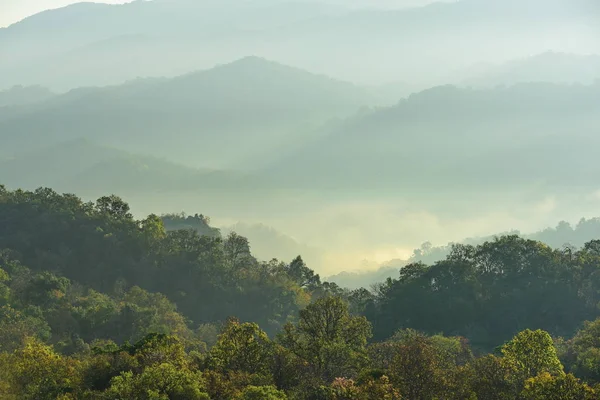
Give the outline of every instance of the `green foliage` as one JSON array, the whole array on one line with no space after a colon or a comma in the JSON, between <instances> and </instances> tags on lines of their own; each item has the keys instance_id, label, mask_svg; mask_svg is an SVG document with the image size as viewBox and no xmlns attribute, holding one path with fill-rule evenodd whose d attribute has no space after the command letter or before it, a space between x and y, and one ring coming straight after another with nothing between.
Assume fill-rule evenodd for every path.
<instances>
[{"instance_id":1,"label":"green foliage","mask_svg":"<svg viewBox=\"0 0 600 400\"><path fill-rule=\"evenodd\" d=\"M371 327L368 321L363 317L351 316L348 310L348 304L339 297L327 296L319 299L305 309L300 311L297 325L287 324L280 338L281 343L310 365L315 376L327 382L331 382L335 377L356 375L360 367L366 362L366 346L367 340L371 335Z\"/></svg>"},{"instance_id":2,"label":"green foliage","mask_svg":"<svg viewBox=\"0 0 600 400\"><path fill-rule=\"evenodd\" d=\"M235 400L287 400L286 394L282 391L278 390L272 386L247 386Z\"/></svg>"},{"instance_id":3,"label":"green foliage","mask_svg":"<svg viewBox=\"0 0 600 400\"><path fill-rule=\"evenodd\" d=\"M217 343L210 350L208 358L208 365L212 368L222 372L227 371L231 371L246 372L252 374L266 374L271 370L272 348L271 343L267 335L254 323L241 323L236 320L230 320L224 328L218 339Z\"/></svg>"},{"instance_id":4,"label":"green foliage","mask_svg":"<svg viewBox=\"0 0 600 400\"><path fill-rule=\"evenodd\" d=\"M72 360L66 359L55 353L51 347L47 346L35 339L31 338L26 340L23 348L15 351L11 365L11 381L14 392L20 399L45 400L53 400L60 396L73 392L78 385L78 378L75 371L76 365Z\"/></svg>"},{"instance_id":5,"label":"green foliage","mask_svg":"<svg viewBox=\"0 0 600 400\"><path fill-rule=\"evenodd\" d=\"M524 400L589 400L598 399L597 395L592 388L582 382L571 374L558 376L554 376L547 372L544 372L539 375L529 379L525 382L525 386L520 398Z\"/></svg>"},{"instance_id":6,"label":"green foliage","mask_svg":"<svg viewBox=\"0 0 600 400\"><path fill-rule=\"evenodd\" d=\"M210 218L200 214L201 215L196 214L193 216L186 215L184 212L179 214L165 214L160 217L166 230L170 231L181 230L187 230L191 229L197 231L200 235L207 236L219 237L220 233L219 229L210 226Z\"/></svg>"},{"instance_id":7,"label":"green foliage","mask_svg":"<svg viewBox=\"0 0 600 400\"><path fill-rule=\"evenodd\" d=\"M375 299L365 307L365 315L374 325L374 337L380 341L392 335L396 330L409 327L430 334L442 332L448 335L467 337L473 347L480 351L488 352L509 339L518 332L528 328L543 329L556 336L571 337L583 321L596 318L599 296L594 289L600 266L600 259L585 248L578 251L566 250L554 250L539 242L524 239L513 235L499 237L477 246L465 245L454 245L447 258L430 265L415 263L401 268L399 279L391 279L379 286Z\"/></svg>"},{"instance_id":8,"label":"green foliage","mask_svg":"<svg viewBox=\"0 0 600 400\"><path fill-rule=\"evenodd\" d=\"M0 282L0 302L14 286L13 297L23 303L54 307L53 314L74 314L65 303L82 302L76 318L87 331L77 331L76 327L68 327L86 340L94 340L93 332L106 338L103 329L113 332L109 337L118 341L138 339L149 331L171 332L187 336L193 343L193 334L181 333L191 320L196 325L221 322L232 315L259 323L270 333L276 333L310 298L308 291L292 278L288 265L259 264L251 254L248 239L233 233L224 239L208 225L209 219L200 215L189 217L175 215L159 217L152 215L139 221L134 220L126 202L114 195L101 197L96 203L85 203L73 195L61 195L49 189L40 188L33 192L3 190L0 199L0 220L7 222L0 225L0 248L8 248L31 272L18 272L10 286L5 280ZM157 294L152 301L127 291L136 286L148 292L161 293L170 301L177 304L177 312L185 318L177 317L173 308L158 306L159 314L149 312L160 301ZM82 291L81 287L108 295L117 302L113 305L105 299L98 309L115 315L100 317ZM104 320L104 327L98 327L99 321L82 321L83 313ZM57 341L71 341L70 334L57 332ZM315 275L303 264L301 273L309 277ZM73 324L62 317L59 325ZM11 265L5 271L12 277ZM75 284L72 295L68 286ZM60 302L57 296L66 295ZM113 325L120 319L119 328Z\"/></svg>"},{"instance_id":9,"label":"green foliage","mask_svg":"<svg viewBox=\"0 0 600 400\"><path fill-rule=\"evenodd\" d=\"M444 375L446 368L451 367L446 361L442 354L438 353L432 340L424 335L413 331L410 331L402 333L393 350L395 355L389 367L392 380L399 389L402 394L408 398L416 400L433 398L444 388Z\"/></svg>"},{"instance_id":10,"label":"green foliage","mask_svg":"<svg viewBox=\"0 0 600 400\"><path fill-rule=\"evenodd\" d=\"M150 366L144 369L142 373L138 375L134 375L131 371L125 372L111 380L111 384L105 395L107 399L117 398L125 400L189 400L209 400L209 395L203 391L201 374L185 369L181 369L170 363L163 363Z\"/></svg>"},{"instance_id":11,"label":"green foliage","mask_svg":"<svg viewBox=\"0 0 600 400\"><path fill-rule=\"evenodd\" d=\"M517 334L513 339L502 346L501 352L507 362L516 364L518 370L524 377L528 378L536 376L542 373L548 373L554 375L564 375L563 367L558 357L557 352L552 339L547 332L540 330L532 331L528 329Z\"/></svg>"},{"instance_id":12,"label":"green foliage","mask_svg":"<svg viewBox=\"0 0 600 400\"><path fill-rule=\"evenodd\" d=\"M490 354L477 359L472 363L473 371L473 377L471 385L473 392L476 394L477 398L495 400L507 400L516 398L522 385L518 371L517 366L513 363L506 359L500 358Z\"/></svg>"},{"instance_id":13,"label":"green foliage","mask_svg":"<svg viewBox=\"0 0 600 400\"><path fill-rule=\"evenodd\" d=\"M199 234L209 225L206 217L148 217L137 222L130 213L129 206L116 196L104 196L96 204L84 203L73 195L59 195L48 189L12 192L0 187L0 245L0 291L0 397L4 399L94 399L331 400L434 400L596 399L599 395L593 385L599 381L600 327L596 306L599 302L600 244L592 241L580 250L553 250L541 243L508 236L477 246L455 246L447 259L430 266L416 262L403 268L398 279L390 279L371 292L365 289L349 291L322 280L298 257L288 264L277 260L262 263L253 257L246 238L233 233L223 240L217 233ZM387 341L372 341L371 324L365 315L374 318L376 334L388 337ZM498 344L505 341L495 356L484 351ZM179 231L167 224L199 226ZM587 316L594 317L577 332L577 325ZM563 334L568 339L552 339L550 332ZM559 354L569 374L564 373Z\"/></svg>"},{"instance_id":14,"label":"green foliage","mask_svg":"<svg viewBox=\"0 0 600 400\"><path fill-rule=\"evenodd\" d=\"M600 318L590 322L586 322L581 330L579 330L573 339L566 343L566 347L564 356L566 359L567 365L572 372L590 382L596 383L600 383Z\"/></svg>"},{"instance_id":15,"label":"green foliage","mask_svg":"<svg viewBox=\"0 0 600 400\"><path fill-rule=\"evenodd\" d=\"M45 320L39 314L36 309L26 310L29 312L22 312L14 309L9 306L3 306L0 310L0 349L3 351L11 351L17 349L25 342L28 337L35 337L41 340L48 340L51 335L50 328Z\"/></svg>"}]
</instances>

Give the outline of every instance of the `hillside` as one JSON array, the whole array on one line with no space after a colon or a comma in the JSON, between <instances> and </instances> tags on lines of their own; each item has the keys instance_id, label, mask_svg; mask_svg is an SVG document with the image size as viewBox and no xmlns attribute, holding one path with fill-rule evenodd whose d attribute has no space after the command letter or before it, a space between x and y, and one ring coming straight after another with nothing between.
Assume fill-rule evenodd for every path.
<instances>
[{"instance_id":1,"label":"hillside","mask_svg":"<svg viewBox=\"0 0 600 400\"><path fill-rule=\"evenodd\" d=\"M15 106L30 104L47 100L53 97L55 94L48 89L40 86L30 86L26 87L20 86L13 86L13 87L0 92L0 107Z\"/></svg>"},{"instance_id":2,"label":"hillside","mask_svg":"<svg viewBox=\"0 0 600 400\"><path fill-rule=\"evenodd\" d=\"M0 182L9 187L21 187L30 189L53 186L62 191L81 193L94 196L102 192L134 192L138 194L164 192L191 192L200 193L207 190L219 189L223 190L244 189L259 182L244 175L226 171L202 170L187 167L153 157L128 153L117 149L98 145L86 139L75 139L34 151L22 153L16 157L0 161Z\"/></svg>"},{"instance_id":3,"label":"hillside","mask_svg":"<svg viewBox=\"0 0 600 400\"><path fill-rule=\"evenodd\" d=\"M451 86L438 87L415 94L393 107L376 110L365 115L351 118L320 140L299 150L283 161L264 170L282 185L292 181L296 187L317 187L324 190L338 190L375 189L409 196L442 190L457 193L470 188L480 191L507 188L572 185L592 189L588 180L598 172L593 149L599 145L596 130L600 124L600 86L566 86L539 83L485 90L463 89ZM575 147L577 152L565 152ZM555 163L558 156L562 163Z\"/></svg>"},{"instance_id":4,"label":"hillside","mask_svg":"<svg viewBox=\"0 0 600 400\"><path fill-rule=\"evenodd\" d=\"M593 84L600 79L600 55L582 55L552 52L551 51L496 66L483 66L477 71L469 71L462 84L477 87L492 87L502 85L510 86L518 83L535 82L543 82L561 84Z\"/></svg>"},{"instance_id":5,"label":"hillside","mask_svg":"<svg viewBox=\"0 0 600 400\"><path fill-rule=\"evenodd\" d=\"M14 156L17 151L32 150L75 138L83 137L100 144L131 152L160 157L197 167L216 168L228 168L256 164L282 147L297 141L300 133L307 135L317 124L335 116L351 114L370 100L367 92L348 83L341 82L255 57L248 57L232 63L171 79L143 79L112 87L78 89L41 104L15 110L13 118L6 114L0 121L0 139L4 144L0 150L0 157Z\"/></svg>"}]
</instances>

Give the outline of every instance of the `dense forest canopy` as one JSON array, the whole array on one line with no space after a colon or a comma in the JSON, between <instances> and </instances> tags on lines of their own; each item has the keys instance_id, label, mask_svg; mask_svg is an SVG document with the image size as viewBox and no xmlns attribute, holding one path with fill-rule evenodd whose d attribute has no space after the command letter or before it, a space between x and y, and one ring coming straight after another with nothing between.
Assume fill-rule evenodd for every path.
<instances>
[{"instance_id":1,"label":"dense forest canopy","mask_svg":"<svg viewBox=\"0 0 600 400\"><path fill-rule=\"evenodd\" d=\"M79 398L102 399L367 399L546 399L551 392L556 398L597 399L598 361L600 242L594 239L579 247L552 248L541 242L509 234L478 245L454 245L445 259L429 265L417 261L402 268L398 277L381 283L373 289L348 290L322 280L299 257L289 262L256 260L247 239L233 232L223 238L204 215L173 214L134 219L126 202L113 194L88 203L71 194L61 195L48 188L10 191L0 186L0 288L2 306L0 324L0 361L3 365L0 388L3 398L60 399Z\"/></svg>"}]
</instances>

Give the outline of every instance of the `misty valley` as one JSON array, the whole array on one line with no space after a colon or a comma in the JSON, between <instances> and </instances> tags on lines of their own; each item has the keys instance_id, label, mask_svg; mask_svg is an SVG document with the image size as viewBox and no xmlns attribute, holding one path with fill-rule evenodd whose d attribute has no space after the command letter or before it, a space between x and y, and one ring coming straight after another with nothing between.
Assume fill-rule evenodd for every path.
<instances>
[{"instance_id":1,"label":"misty valley","mask_svg":"<svg viewBox=\"0 0 600 400\"><path fill-rule=\"evenodd\" d=\"M93 3L70 0L8 0L0 6L0 399L187 400L600 400L600 75L600 8L596 0L347 0L109 0Z\"/></svg>"}]
</instances>

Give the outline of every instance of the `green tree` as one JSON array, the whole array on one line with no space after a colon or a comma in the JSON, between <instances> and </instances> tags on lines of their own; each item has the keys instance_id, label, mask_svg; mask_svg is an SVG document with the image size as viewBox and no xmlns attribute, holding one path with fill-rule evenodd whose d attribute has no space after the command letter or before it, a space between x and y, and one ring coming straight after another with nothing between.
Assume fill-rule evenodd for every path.
<instances>
[{"instance_id":1,"label":"green tree","mask_svg":"<svg viewBox=\"0 0 600 400\"><path fill-rule=\"evenodd\" d=\"M282 391L278 390L272 386L247 386L234 400L287 400L286 394Z\"/></svg>"},{"instance_id":2,"label":"green tree","mask_svg":"<svg viewBox=\"0 0 600 400\"><path fill-rule=\"evenodd\" d=\"M132 216L129 205L119 197L114 195L104 196L100 198L96 201L96 207L98 211L102 213L117 219L125 218L131 220Z\"/></svg>"},{"instance_id":3,"label":"green tree","mask_svg":"<svg viewBox=\"0 0 600 400\"><path fill-rule=\"evenodd\" d=\"M301 256L297 256L289 265L287 268L287 274L299 287L313 289L319 286L321 283L319 275L314 273L314 271L307 267L307 266L302 259Z\"/></svg>"},{"instance_id":4,"label":"green tree","mask_svg":"<svg viewBox=\"0 0 600 400\"><path fill-rule=\"evenodd\" d=\"M330 383L335 377L356 375L358 371L366 361L366 343L371 334L371 327L366 318L350 315L347 303L339 297L325 296L299 312L299 319L296 325L289 324L285 326L284 331L280 337L281 342L299 357L307 362L313 370L314 375Z\"/></svg>"},{"instance_id":5,"label":"green tree","mask_svg":"<svg viewBox=\"0 0 600 400\"><path fill-rule=\"evenodd\" d=\"M222 371L241 371L253 374L268 374L271 368L272 350L272 345L266 333L259 328L257 324L253 323L240 323L238 320L230 319L219 336L217 342L210 350L208 361L210 367Z\"/></svg>"},{"instance_id":6,"label":"green tree","mask_svg":"<svg viewBox=\"0 0 600 400\"><path fill-rule=\"evenodd\" d=\"M432 340L423 334L410 330L402 333L394 344L393 351L394 357L389 368L392 381L399 390L402 395L411 400L429 400L435 397L444 386L444 371L443 367L448 366L443 363L444 360L436 350Z\"/></svg>"},{"instance_id":7,"label":"green tree","mask_svg":"<svg viewBox=\"0 0 600 400\"><path fill-rule=\"evenodd\" d=\"M522 383L518 370L517 365L508 360L489 354L474 360L472 365L474 373L471 386L478 399L501 400L510 400L514 399L518 396Z\"/></svg>"},{"instance_id":8,"label":"green tree","mask_svg":"<svg viewBox=\"0 0 600 400\"><path fill-rule=\"evenodd\" d=\"M45 345L34 338L29 338L22 349L15 351L11 365L11 380L13 393L20 399L43 400L54 400L61 396L74 392L78 385L79 378L76 363L55 353L51 347Z\"/></svg>"},{"instance_id":9,"label":"green tree","mask_svg":"<svg viewBox=\"0 0 600 400\"><path fill-rule=\"evenodd\" d=\"M250 247L248 239L232 231L223 242L225 258L230 267L235 271L247 266L254 261L250 251Z\"/></svg>"},{"instance_id":10,"label":"green tree","mask_svg":"<svg viewBox=\"0 0 600 400\"><path fill-rule=\"evenodd\" d=\"M181 369L172 364L166 363L149 366L144 369L142 373L137 375L130 371L124 372L119 376L112 379L111 384L105 395L106 399L141 400L209 400L208 394L204 392L201 374L197 372L193 372L187 369Z\"/></svg>"},{"instance_id":11,"label":"green tree","mask_svg":"<svg viewBox=\"0 0 600 400\"><path fill-rule=\"evenodd\" d=\"M565 374L558 376L552 375L547 372L543 372L535 377L527 379L525 386L521 394L522 400L593 400L598 398L598 394L594 390L571 374Z\"/></svg>"},{"instance_id":12,"label":"green tree","mask_svg":"<svg viewBox=\"0 0 600 400\"><path fill-rule=\"evenodd\" d=\"M513 339L502 346L501 351L507 362L514 363L525 378L534 377L544 372L547 372L553 375L560 375L564 374L563 367L558 358L557 352L551 337L547 332L540 330L533 331L528 329L517 334Z\"/></svg>"},{"instance_id":13,"label":"green tree","mask_svg":"<svg viewBox=\"0 0 600 400\"><path fill-rule=\"evenodd\" d=\"M567 344L568 358L571 358L570 365L572 372L590 382L596 383L600 383L600 318L590 322L585 322L584 326L576 334Z\"/></svg>"}]
</instances>

